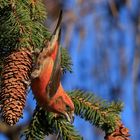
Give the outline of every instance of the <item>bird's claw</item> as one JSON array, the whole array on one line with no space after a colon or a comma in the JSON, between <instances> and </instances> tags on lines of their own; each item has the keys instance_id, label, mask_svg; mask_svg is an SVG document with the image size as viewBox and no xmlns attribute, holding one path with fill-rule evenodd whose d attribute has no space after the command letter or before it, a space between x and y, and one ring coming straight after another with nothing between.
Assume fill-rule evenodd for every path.
<instances>
[{"instance_id":1,"label":"bird's claw","mask_svg":"<svg viewBox=\"0 0 140 140\"><path fill-rule=\"evenodd\" d=\"M64 115L66 117L67 121L71 123L71 125L74 121L74 112L65 112Z\"/></svg>"}]
</instances>

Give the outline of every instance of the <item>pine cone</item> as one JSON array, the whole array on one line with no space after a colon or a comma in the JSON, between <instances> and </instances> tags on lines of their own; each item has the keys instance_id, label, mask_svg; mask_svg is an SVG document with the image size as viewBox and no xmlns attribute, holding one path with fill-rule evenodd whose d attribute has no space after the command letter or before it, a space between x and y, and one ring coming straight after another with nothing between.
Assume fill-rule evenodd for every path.
<instances>
[{"instance_id":1,"label":"pine cone","mask_svg":"<svg viewBox=\"0 0 140 140\"><path fill-rule=\"evenodd\" d=\"M6 123L12 126L13 125L17 122L22 115L22 112L25 105L26 97L26 91L28 87L27 81L28 82L29 82L29 78L32 66L32 64L31 51L27 49L23 49L15 52L12 52L9 56L5 58L5 60L2 72L1 85L0 99L1 105L1 109L3 118Z\"/></svg>"},{"instance_id":2,"label":"pine cone","mask_svg":"<svg viewBox=\"0 0 140 140\"><path fill-rule=\"evenodd\" d=\"M105 139L106 140L130 140L129 135L130 137L129 132L130 131L126 128L125 127L121 122L118 122L117 125L117 127L114 132L110 134L106 134Z\"/></svg>"}]
</instances>

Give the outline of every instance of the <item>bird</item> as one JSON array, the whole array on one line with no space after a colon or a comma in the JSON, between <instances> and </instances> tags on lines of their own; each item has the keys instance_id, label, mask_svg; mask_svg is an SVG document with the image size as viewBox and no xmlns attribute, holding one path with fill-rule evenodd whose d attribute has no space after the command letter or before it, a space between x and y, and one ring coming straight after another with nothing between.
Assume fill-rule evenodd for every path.
<instances>
[{"instance_id":1,"label":"bird","mask_svg":"<svg viewBox=\"0 0 140 140\"><path fill-rule=\"evenodd\" d=\"M37 65L35 69L33 71L31 75L31 88L36 99L40 107L41 106L44 110L49 111L55 113L56 117L63 116L70 122L73 122L74 114L74 105L71 99L65 91L61 83L61 75L62 71L61 66L61 54L59 42L60 38L60 29L61 31L60 25L62 17L62 10L60 13L58 22L55 30L53 34L52 35L50 40L46 42L46 48L45 46L39 55L36 64L37 62Z\"/></svg>"}]
</instances>

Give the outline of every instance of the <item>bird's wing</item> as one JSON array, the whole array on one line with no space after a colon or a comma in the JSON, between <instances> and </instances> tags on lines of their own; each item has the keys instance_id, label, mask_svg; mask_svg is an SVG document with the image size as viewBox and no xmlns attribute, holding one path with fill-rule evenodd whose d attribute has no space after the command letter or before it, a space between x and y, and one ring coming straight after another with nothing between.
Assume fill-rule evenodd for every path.
<instances>
[{"instance_id":1,"label":"bird's wing","mask_svg":"<svg viewBox=\"0 0 140 140\"><path fill-rule=\"evenodd\" d=\"M52 73L50 78L49 83L46 88L47 93L49 93L49 97L52 97L56 92L59 86L61 77L61 52L59 43L60 39L60 36L61 28L60 28L62 16L62 12L61 10L59 17L56 29L55 30L51 40L51 45L55 45L55 48L52 54L52 56L54 60L54 64Z\"/></svg>"}]
</instances>

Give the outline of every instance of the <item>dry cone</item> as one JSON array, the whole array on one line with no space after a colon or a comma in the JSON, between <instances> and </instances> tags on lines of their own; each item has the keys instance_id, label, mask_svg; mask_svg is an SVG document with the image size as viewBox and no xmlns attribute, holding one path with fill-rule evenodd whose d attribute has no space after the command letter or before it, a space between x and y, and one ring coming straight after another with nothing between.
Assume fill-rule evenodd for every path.
<instances>
[{"instance_id":1,"label":"dry cone","mask_svg":"<svg viewBox=\"0 0 140 140\"><path fill-rule=\"evenodd\" d=\"M16 123L22 115L23 109L25 105L26 99L26 95L28 86L27 82L29 81L30 71L31 73L32 64L31 51L30 51L27 49L23 49L15 52L12 52L9 56L5 58L4 66L2 71L1 86L0 98L1 108L1 113L3 118L6 123L12 126L12 125L16 124Z\"/></svg>"}]
</instances>

